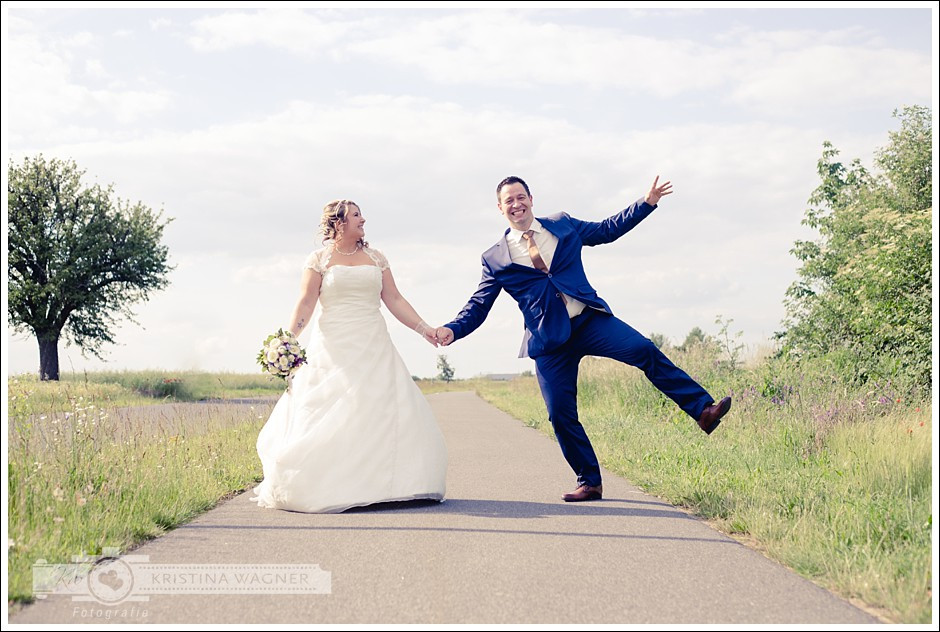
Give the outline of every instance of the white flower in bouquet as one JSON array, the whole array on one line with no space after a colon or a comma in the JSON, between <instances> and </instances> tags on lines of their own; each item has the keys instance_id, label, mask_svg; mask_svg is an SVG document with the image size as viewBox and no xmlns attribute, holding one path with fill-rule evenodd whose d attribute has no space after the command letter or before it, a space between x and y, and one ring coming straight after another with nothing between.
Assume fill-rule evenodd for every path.
<instances>
[{"instance_id":1,"label":"white flower in bouquet","mask_svg":"<svg viewBox=\"0 0 940 632\"><path fill-rule=\"evenodd\" d=\"M262 349L258 352L257 360L263 371L286 380L296 372L306 361L306 354L294 335L280 328L276 333L269 336L265 340Z\"/></svg>"}]
</instances>

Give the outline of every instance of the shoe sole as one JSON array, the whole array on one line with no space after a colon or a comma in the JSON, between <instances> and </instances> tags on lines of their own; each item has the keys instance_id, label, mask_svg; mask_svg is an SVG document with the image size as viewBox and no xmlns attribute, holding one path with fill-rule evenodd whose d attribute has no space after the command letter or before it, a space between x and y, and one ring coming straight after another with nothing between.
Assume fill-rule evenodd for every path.
<instances>
[{"instance_id":1,"label":"shoe sole","mask_svg":"<svg viewBox=\"0 0 940 632\"><path fill-rule=\"evenodd\" d=\"M562 498L566 502L580 502L598 500L602 499L602 495L593 495L583 498Z\"/></svg>"}]
</instances>

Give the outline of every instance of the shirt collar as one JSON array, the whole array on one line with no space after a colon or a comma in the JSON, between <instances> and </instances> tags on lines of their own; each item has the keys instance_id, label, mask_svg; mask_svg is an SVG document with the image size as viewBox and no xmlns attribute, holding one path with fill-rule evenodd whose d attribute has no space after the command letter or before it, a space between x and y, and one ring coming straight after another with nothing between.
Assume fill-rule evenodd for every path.
<instances>
[{"instance_id":1,"label":"shirt collar","mask_svg":"<svg viewBox=\"0 0 940 632\"><path fill-rule=\"evenodd\" d=\"M512 240L517 241L523 241L523 232L515 228L510 228L509 234ZM539 221L533 217L532 223L528 229L538 233L542 232L543 228Z\"/></svg>"}]
</instances>

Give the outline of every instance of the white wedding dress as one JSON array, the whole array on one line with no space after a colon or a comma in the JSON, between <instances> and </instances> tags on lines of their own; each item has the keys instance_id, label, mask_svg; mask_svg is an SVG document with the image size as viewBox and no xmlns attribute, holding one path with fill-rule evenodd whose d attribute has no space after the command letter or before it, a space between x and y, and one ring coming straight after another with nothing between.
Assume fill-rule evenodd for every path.
<instances>
[{"instance_id":1,"label":"white wedding dress","mask_svg":"<svg viewBox=\"0 0 940 632\"><path fill-rule=\"evenodd\" d=\"M295 373L290 389L279 400L258 437L257 444L265 479L254 489L258 506L304 512L331 513L380 502L444 498L447 455L444 440L430 406L416 385L391 340L379 306L383 271L389 265L379 250L365 249L376 265L329 266L331 247L310 254L304 266L322 274L319 315L311 324L311 337L306 348L308 362Z\"/></svg>"}]
</instances>

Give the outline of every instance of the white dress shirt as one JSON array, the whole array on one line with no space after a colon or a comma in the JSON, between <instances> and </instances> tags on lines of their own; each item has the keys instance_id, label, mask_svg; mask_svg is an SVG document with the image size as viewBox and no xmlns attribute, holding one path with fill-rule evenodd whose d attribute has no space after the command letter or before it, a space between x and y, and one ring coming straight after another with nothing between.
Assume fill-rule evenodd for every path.
<instances>
[{"instance_id":1,"label":"white dress shirt","mask_svg":"<svg viewBox=\"0 0 940 632\"><path fill-rule=\"evenodd\" d=\"M550 271L552 260L558 243L557 237L543 227L538 220L533 218L530 230L534 231L533 238L539 250L540 255ZM512 261L518 264L534 268L535 267L529 254L528 243L524 236L522 231L511 227L506 237ZM566 301L566 307L570 318L577 316L586 308L585 304L563 293Z\"/></svg>"}]
</instances>

